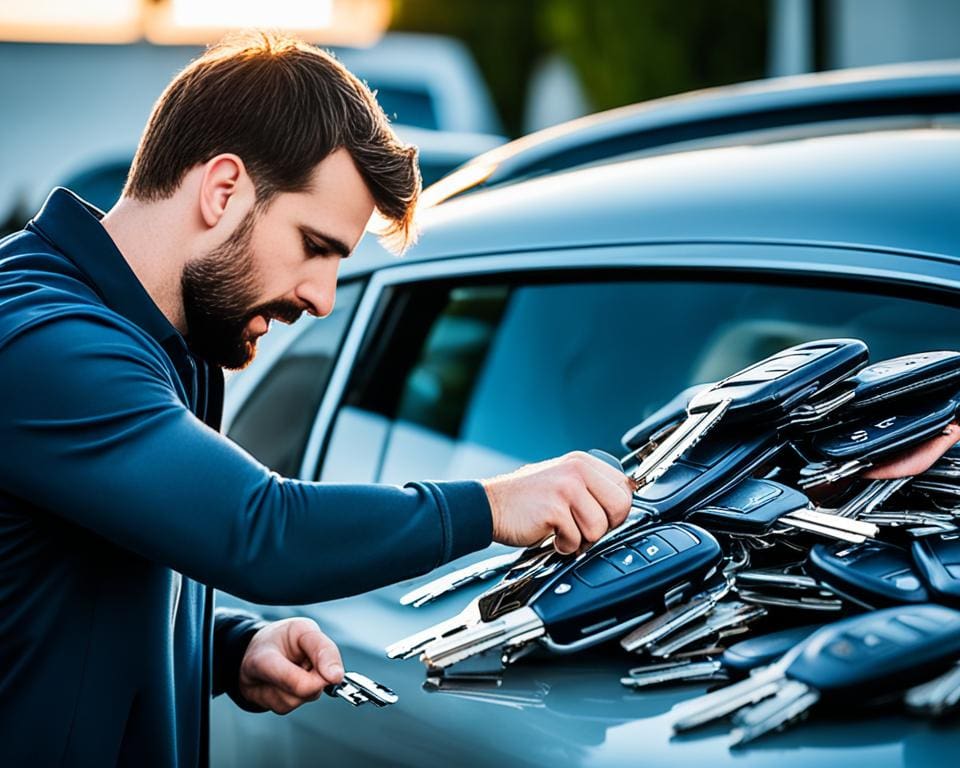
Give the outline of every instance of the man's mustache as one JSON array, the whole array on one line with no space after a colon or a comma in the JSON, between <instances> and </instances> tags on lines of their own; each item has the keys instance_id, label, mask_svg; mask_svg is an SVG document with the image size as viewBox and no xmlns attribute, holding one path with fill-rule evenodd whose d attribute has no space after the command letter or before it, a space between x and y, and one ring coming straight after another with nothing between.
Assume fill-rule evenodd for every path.
<instances>
[{"instance_id":1,"label":"man's mustache","mask_svg":"<svg viewBox=\"0 0 960 768\"><path fill-rule=\"evenodd\" d=\"M289 324L291 324L300 318L304 310L299 306L290 302L279 300L260 305L249 311L246 316L247 323L248 321L259 315L268 320L274 319Z\"/></svg>"}]
</instances>

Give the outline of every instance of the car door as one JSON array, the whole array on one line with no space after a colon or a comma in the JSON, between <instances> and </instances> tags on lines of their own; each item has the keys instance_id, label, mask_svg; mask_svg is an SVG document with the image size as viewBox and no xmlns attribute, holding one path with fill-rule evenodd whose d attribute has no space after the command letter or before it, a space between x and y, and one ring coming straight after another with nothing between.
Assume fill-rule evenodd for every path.
<instances>
[{"instance_id":1,"label":"car door","mask_svg":"<svg viewBox=\"0 0 960 768\"><path fill-rule=\"evenodd\" d=\"M315 413L301 414L310 423L300 468L301 477L335 481L396 483L419 478L449 479L485 476L571 450L598 447L617 453L619 436L683 387L719 378L790 344L825 337L864 338L875 360L921 350L960 348L960 267L950 262L906 255L804 246L729 244L680 244L493 256L393 267L374 274L361 299ZM356 597L318 605L262 609L275 616L312 615L339 644L347 664L397 689L402 702L386 710L353 710L337 701L322 701L282 718L249 715L222 701L214 706L214 756L223 765L298 765L319 762L365 765L621 764L636 761L638 747L650 764L734 764L721 734L684 743L671 742L665 716L672 704L702 688L639 694L622 689L617 680L632 660L615 645L575 656L525 660L497 682L475 682L444 694L431 688L418 661L392 662L383 658L384 645L456 613L481 587L465 589L418 610L399 606L398 597L425 577ZM957 736L930 734L922 725L894 716L837 725L820 721L789 737L789 759L775 746L735 759L740 766L803 764L816 756L832 765L851 765L862 759L850 744L868 745L875 765L900 765L905 742L920 755L960 747ZM448 570L482 556L478 552L444 568Z\"/></svg>"}]
</instances>

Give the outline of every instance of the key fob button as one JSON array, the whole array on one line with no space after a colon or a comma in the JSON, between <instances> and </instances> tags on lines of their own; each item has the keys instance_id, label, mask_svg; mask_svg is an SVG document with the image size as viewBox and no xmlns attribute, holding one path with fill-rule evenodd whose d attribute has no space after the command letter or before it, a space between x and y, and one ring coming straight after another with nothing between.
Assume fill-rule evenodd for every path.
<instances>
[{"instance_id":1,"label":"key fob button","mask_svg":"<svg viewBox=\"0 0 960 768\"><path fill-rule=\"evenodd\" d=\"M647 560L641 557L639 553L628 547L623 547L610 553L603 555L603 559L612 564L619 570L624 573L630 573L649 564Z\"/></svg>"},{"instance_id":2,"label":"key fob button","mask_svg":"<svg viewBox=\"0 0 960 768\"><path fill-rule=\"evenodd\" d=\"M657 535L651 535L631 545L647 562L652 563L656 562L677 553L677 550L661 537Z\"/></svg>"},{"instance_id":3,"label":"key fob button","mask_svg":"<svg viewBox=\"0 0 960 768\"><path fill-rule=\"evenodd\" d=\"M658 537L664 540L678 552L683 552L697 545L700 542L695 538L693 534L684 529L676 527L668 527L663 529L659 532Z\"/></svg>"},{"instance_id":4,"label":"key fob button","mask_svg":"<svg viewBox=\"0 0 960 768\"><path fill-rule=\"evenodd\" d=\"M581 565L576 569L575 574L585 583L589 586L594 587L601 586L622 577L624 573L609 562L601 558L597 558Z\"/></svg>"}]
</instances>

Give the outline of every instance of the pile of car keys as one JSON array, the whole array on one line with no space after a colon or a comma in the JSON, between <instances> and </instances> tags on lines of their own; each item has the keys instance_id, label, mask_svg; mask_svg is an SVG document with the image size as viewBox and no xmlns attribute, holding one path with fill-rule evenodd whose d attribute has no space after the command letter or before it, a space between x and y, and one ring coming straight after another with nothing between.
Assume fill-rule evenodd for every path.
<instances>
[{"instance_id":1,"label":"pile of car keys","mask_svg":"<svg viewBox=\"0 0 960 768\"><path fill-rule=\"evenodd\" d=\"M960 693L960 610L960 554L960 449L951 449L929 470L912 478L863 480L862 471L887 462L941 434L955 421L960 397L960 352L926 352L868 364L868 347L857 339L829 339L794 346L715 383L689 388L624 435L624 459L593 451L628 474L637 487L628 521L582 553L558 555L550 538L529 549L483 561L405 594L402 603L420 606L469 582L503 576L455 617L389 646L389 658L420 657L434 679L499 670L538 648L564 654L613 640L640 658L621 683L637 689L692 680L734 681L730 685L678 706L674 728L678 733L725 716L734 718L734 744L743 744L797 719L815 705L882 699L901 698L910 710L936 716L957 707Z\"/></svg>"}]
</instances>

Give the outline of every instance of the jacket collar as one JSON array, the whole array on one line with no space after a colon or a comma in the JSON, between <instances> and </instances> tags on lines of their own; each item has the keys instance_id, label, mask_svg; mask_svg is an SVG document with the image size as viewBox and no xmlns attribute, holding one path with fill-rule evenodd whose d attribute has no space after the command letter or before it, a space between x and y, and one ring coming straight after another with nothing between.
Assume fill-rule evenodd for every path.
<instances>
[{"instance_id":1,"label":"jacket collar","mask_svg":"<svg viewBox=\"0 0 960 768\"><path fill-rule=\"evenodd\" d=\"M173 347L185 350L185 340L153 301L101 223L103 213L67 189L59 187L51 192L38 214L28 223L27 228L42 236L73 263L86 277L108 307L133 322L156 339L168 351Z\"/></svg>"}]
</instances>

